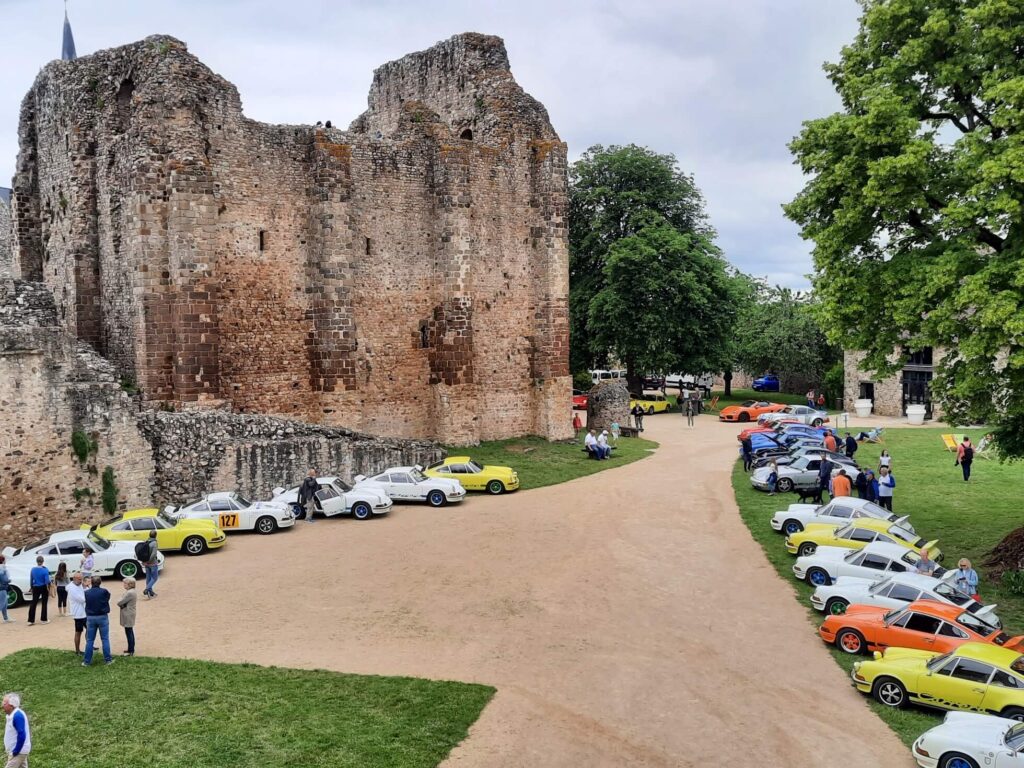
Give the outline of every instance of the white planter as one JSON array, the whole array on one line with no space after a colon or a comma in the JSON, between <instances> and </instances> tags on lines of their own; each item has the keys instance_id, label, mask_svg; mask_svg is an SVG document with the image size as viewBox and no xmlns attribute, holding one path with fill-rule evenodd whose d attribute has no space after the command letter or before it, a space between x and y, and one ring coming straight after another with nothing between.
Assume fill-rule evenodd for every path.
<instances>
[{"instance_id":1,"label":"white planter","mask_svg":"<svg viewBox=\"0 0 1024 768\"><path fill-rule=\"evenodd\" d=\"M865 418L870 416L871 414L873 403L871 399L859 399L854 402L854 406L856 413L859 418Z\"/></svg>"},{"instance_id":2,"label":"white planter","mask_svg":"<svg viewBox=\"0 0 1024 768\"><path fill-rule=\"evenodd\" d=\"M921 425L924 423L926 411L926 406L919 404L910 404L906 408L908 423L912 425Z\"/></svg>"}]
</instances>

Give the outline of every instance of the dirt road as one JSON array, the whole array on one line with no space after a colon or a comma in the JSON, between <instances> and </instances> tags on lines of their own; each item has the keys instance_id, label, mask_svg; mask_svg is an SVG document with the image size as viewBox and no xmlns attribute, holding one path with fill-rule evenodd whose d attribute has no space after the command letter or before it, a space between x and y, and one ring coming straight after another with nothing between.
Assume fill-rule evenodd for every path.
<instances>
[{"instance_id":1,"label":"dirt road","mask_svg":"<svg viewBox=\"0 0 1024 768\"><path fill-rule=\"evenodd\" d=\"M140 653L484 682L498 687L498 694L446 765L458 768L508 766L682 766L699 765L820 766L839 753L846 767L906 768L912 764L908 751L870 710L827 654L785 582L778 579L738 517L729 482L736 430L703 415L691 432L677 413L646 419L647 434L663 447L646 460L563 485L501 497L473 497L461 506L441 510L404 506L385 519L360 523L349 520L318 521L272 537L235 536L224 550L199 558L169 557L157 601L140 603L138 633ZM0 626L3 650L34 645L67 646L72 630L67 618L28 628L21 608L16 625Z\"/></svg>"}]
</instances>

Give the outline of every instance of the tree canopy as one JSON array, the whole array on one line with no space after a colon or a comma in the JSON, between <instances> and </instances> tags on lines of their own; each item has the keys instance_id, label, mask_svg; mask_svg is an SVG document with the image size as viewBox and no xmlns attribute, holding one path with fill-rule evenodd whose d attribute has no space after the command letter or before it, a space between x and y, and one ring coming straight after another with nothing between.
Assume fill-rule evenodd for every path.
<instances>
[{"instance_id":1,"label":"tree canopy","mask_svg":"<svg viewBox=\"0 0 1024 768\"><path fill-rule=\"evenodd\" d=\"M1009 455L1024 456L1024 244L1021 239L1024 201L1024 4L1011 0L864 0L858 36L826 71L842 99L843 111L808 122L790 147L810 181L785 211L814 243L815 286L833 343L867 352L865 365L882 372L898 371L908 352L932 346L947 352L938 362L933 394L953 423L993 423L999 447Z\"/></svg>"},{"instance_id":2,"label":"tree canopy","mask_svg":"<svg viewBox=\"0 0 1024 768\"><path fill-rule=\"evenodd\" d=\"M659 155L645 148L633 146L592 147L570 168L570 277L571 361L574 370L593 367L616 357L627 367L632 389L645 371L692 371L717 370L723 362L726 337L730 333L737 308L737 288L728 267L713 243L714 232L707 222L703 199L692 178L679 170L673 155Z\"/></svg>"}]
</instances>

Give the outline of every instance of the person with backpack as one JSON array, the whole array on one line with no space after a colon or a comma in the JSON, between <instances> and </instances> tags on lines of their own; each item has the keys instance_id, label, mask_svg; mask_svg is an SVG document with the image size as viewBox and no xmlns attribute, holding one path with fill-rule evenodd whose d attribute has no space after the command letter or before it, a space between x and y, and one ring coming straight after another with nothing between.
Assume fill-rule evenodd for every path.
<instances>
[{"instance_id":1,"label":"person with backpack","mask_svg":"<svg viewBox=\"0 0 1024 768\"><path fill-rule=\"evenodd\" d=\"M157 596L154 590L155 585L159 577L159 550L157 540L157 531L152 530L148 540L136 544L135 551L136 559L143 565L146 578L146 584L143 593L149 600Z\"/></svg>"},{"instance_id":2,"label":"person with backpack","mask_svg":"<svg viewBox=\"0 0 1024 768\"><path fill-rule=\"evenodd\" d=\"M971 468L974 456L974 450L969 437L965 435L961 443L957 449L957 458L955 464L961 466L964 482L969 481L971 473Z\"/></svg>"},{"instance_id":3,"label":"person with backpack","mask_svg":"<svg viewBox=\"0 0 1024 768\"><path fill-rule=\"evenodd\" d=\"M8 602L7 595L10 585L10 577L6 565L6 557L0 553L0 613L3 623L9 623L15 620L10 618L9 619L7 605Z\"/></svg>"}]
</instances>

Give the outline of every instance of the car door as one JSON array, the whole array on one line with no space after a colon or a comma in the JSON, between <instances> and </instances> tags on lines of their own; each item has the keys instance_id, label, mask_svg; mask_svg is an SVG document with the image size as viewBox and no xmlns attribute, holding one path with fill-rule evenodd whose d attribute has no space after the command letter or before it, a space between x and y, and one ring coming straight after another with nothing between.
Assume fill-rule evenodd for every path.
<instances>
[{"instance_id":1,"label":"car door","mask_svg":"<svg viewBox=\"0 0 1024 768\"><path fill-rule=\"evenodd\" d=\"M391 494L393 498L397 498L408 501L413 500L421 500L419 490L412 477L406 472L390 473L390 481L393 491Z\"/></svg>"},{"instance_id":2,"label":"car door","mask_svg":"<svg viewBox=\"0 0 1024 768\"><path fill-rule=\"evenodd\" d=\"M211 512L211 518L220 529L227 531L238 531L241 527L241 517L229 499L225 498L211 499L209 503Z\"/></svg>"},{"instance_id":3,"label":"car door","mask_svg":"<svg viewBox=\"0 0 1024 768\"><path fill-rule=\"evenodd\" d=\"M316 494L316 498L324 515L328 517L346 513L346 500L343 494L339 494L337 490L332 485L326 484L321 486L319 491Z\"/></svg>"},{"instance_id":4,"label":"car door","mask_svg":"<svg viewBox=\"0 0 1024 768\"><path fill-rule=\"evenodd\" d=\"M58 544L47 544L37 549L31 559L31 567L35 566L35 560L38 555L44 557L44 564L51 573L56 571L60 560Z\"/></svg>"},{"instance_id":5,"label":"car door","mask_svg":"<svg viewBox=\"0 0 1024 768\"><path fill-rule=\"evenodd\" d=\"M69 575L77 570L83 556L85 547L90 545L84 540L66 540L58 543L59 553L58 564L60 560L66 562ZM106 551L94 551L94 563L93 574L108 575L112 572L114 565L110 562L112 555L109 550ZM50 569L55 571L56 567Z\"/></svg>"},{"instance_id":6,"label":"car door","mask_svg":"<svg viewBox=\"0 0 1024 768\"><path fill-rule=\"evenodd\" d=\"M908 611L887 626L880 634L878 648L895 647L901 647L931 651L936 650L937 634L942 624L941 619L915 611ZM939 642L938 644L945 647L949 643Z\"/></svg>"},{"instance_id":7,"label":"car door","mask_svg":"<svg viewBox=\"0 0 1024 768\"><path fill-rule=\"evenodd\" d=\"M128 520L130 528L127 532L125 538L137 541L148 538L149 532L156 529L155 519L150 517L144 518L135 518Z\"/></svg>"},{"instance_id":8,"label":"car door","mask_svg":"<svg viewBox=\"0 0 1024 768\"><path fill-rule=\"evenodd\" d=\"M995 669L990 665L968 658L952 656L942 668L931 675L921 676L921 698L924 702L952 709L980 711L988 683Z\"/></svg>"},{"instance_id":9,"label":"car door","mask_svg":"<svg viewBox=\"0 0 1024 768\"><path fill-rule=\"evenodd\" d=\"M466 464L453 464L451 467L452 473L451 477L459 481L461 485L468 490L484 490L484 484L480 475L473 472Z\"/></svg>"}]
</instances>

